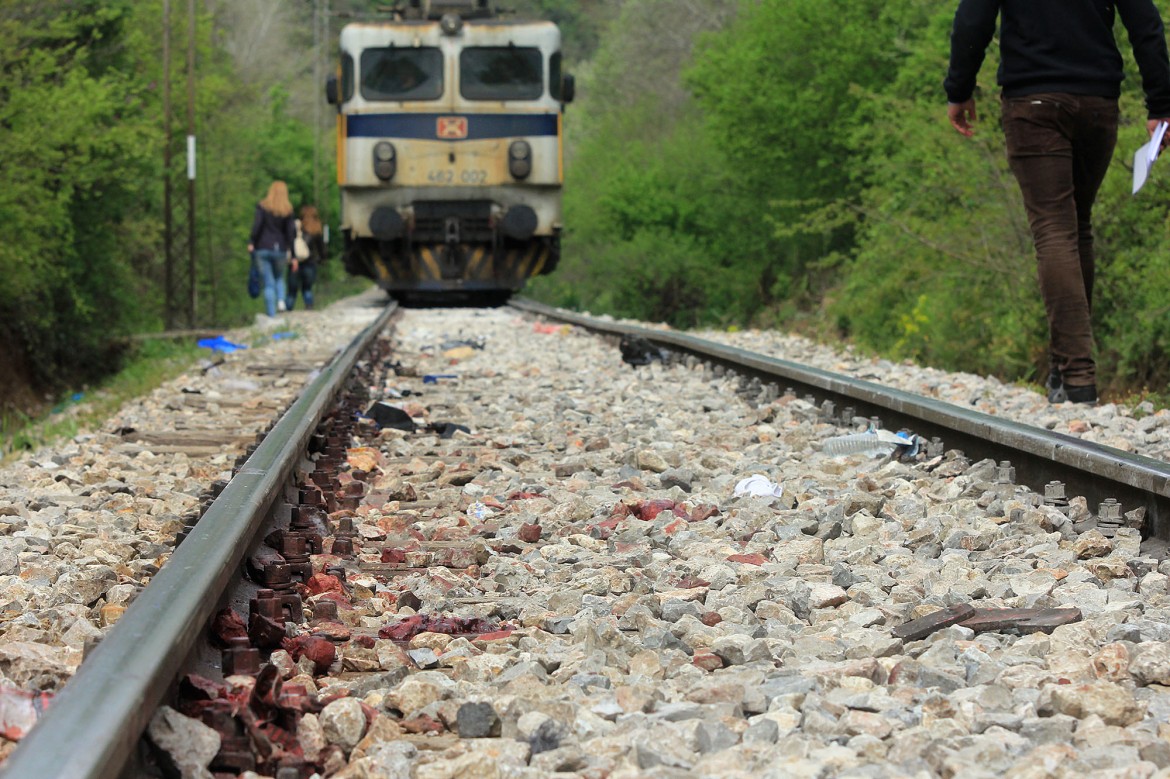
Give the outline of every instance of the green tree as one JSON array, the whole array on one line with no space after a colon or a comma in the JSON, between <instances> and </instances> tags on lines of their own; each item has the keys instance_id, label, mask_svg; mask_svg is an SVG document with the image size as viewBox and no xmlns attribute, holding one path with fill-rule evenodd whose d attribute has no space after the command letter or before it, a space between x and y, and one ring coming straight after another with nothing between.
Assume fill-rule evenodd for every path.
<instances>
[{"instance_id":1,"label":"green tree","mask_svg":"<svg viewBox=\"0 0 1170 779\"><path fill-rule=\"evenodd\" d=\"M0 327L18 365L23 363L35 384L51 388L74 376L83 379L100 374L109 364L111 336L124 333L133 317L122 312L124 302L132 297L133 279L120 254L121 240L142 200L151 150L157 147L158 134L149 118L149 87L136 79L126 29L132 17L131 2L15 2L7 4L0 19L0 165L5 185L0 187L0 217L13 239L0 244L0 271L9 283L0 304Z\"/></svg>"}]
</instances>

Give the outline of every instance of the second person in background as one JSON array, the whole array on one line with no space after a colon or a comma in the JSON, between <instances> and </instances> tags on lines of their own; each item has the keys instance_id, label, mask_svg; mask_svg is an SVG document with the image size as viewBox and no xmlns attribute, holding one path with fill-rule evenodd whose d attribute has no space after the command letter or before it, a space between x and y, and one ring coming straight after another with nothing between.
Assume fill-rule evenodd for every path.
<instances>
[{"instance_id":1,"label":"second person in background","mask_svg":"<svg viewBox=\"0 0 1170 779\"><path fill-rule=\"evenodd\" d=\"M326 259L326 249L323 226L318 211L315 205L304 205L300 212L300 221L303 238L308 245L309 254L307 259L299 260L294 258L288 280L287 309L293 310L299 290L302 296L306 309L310 310L314 309L314 300L313 287L317 277L319 265Z\"/></svg>"},{"instance_id":2,"label":"second person in background","mask_svg":"<svg viewBox=\"0 0 1170 779\"><path fill-rule=\"evenodd\" d=\"M270 185L266 197L257 204L248 247L259 267L263 283L263 295L267 316L271 318L286 308L286 288L285 273L292 255L292 249L295 238L295 221L286 183L277 179Z\"/></svg>"}]
</instances>

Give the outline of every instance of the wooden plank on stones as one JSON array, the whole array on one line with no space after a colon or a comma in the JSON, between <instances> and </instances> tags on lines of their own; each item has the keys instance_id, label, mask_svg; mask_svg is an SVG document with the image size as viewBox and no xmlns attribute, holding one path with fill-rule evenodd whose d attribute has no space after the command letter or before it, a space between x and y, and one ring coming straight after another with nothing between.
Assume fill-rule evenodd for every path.
<instances>
[{"instance_id":1,"label":"wooden plank on stones","mask_svg":"<svg viewBox=\"0 0 1170 779\"><path fill-rule=\"evenodd\" d=\"M181 454L191 457L210 457L234 451L243 452L246 447L241 445L226 445L222 446L151 446L148 450L154 455L170 455Z\"/></svg>"},{"instance_id":2,"label":"wooden plank on stones","mask_svg":"<svg viewBox=\"0 0 1170 779\"><path fill-rule=\"evenodd\" d=\"M1056 627L1081 621L1082 613L1078 608L1072 607L1070 608L1047 609L1036 617L1020 624L1017 629L1023 634L1028 634L1038 632L1051 633Z\"/></svg>"},{"instance_id":3,"label":"wooden plank on stones","mask_svg":"<svg viewBox=\"0 0 1170 779\"><path fill-rule=\"evenodd\" d=\"M1001 609L985 608L976 610L974 615L960 624L976 632L1017 630L1022 633L1051 632L1056 626L1081 621L1082 615L1078 608L1035 608Z\"/></svg>"},{"instance_id":4,"label":"wooden plank on stones","mask_svg":"<svg viewBox=\"0 0 1170 779\"><path fill-rule=\"evenodd\" d=\"M129 442L142 443L150 446L157 445L168 446L201 447L246 446L256 440L254 435L241 435L235 432L216 430L188 430L150 431L136 430L123 435L123 439Z\"/></svg>"},{"instance_id":5,"label":"wooden plank on stones","mask_svg":"<svg viewBox=\"0 0 1170 779\"><path fill-rule=\"evenodd\" d=\"M969 604L964 603L940 610L897 626L892 631L893 635L906 641L912 641L921 639L940 629L962 622L976 613L976 609Z\"/></svg>"}]
</instances>

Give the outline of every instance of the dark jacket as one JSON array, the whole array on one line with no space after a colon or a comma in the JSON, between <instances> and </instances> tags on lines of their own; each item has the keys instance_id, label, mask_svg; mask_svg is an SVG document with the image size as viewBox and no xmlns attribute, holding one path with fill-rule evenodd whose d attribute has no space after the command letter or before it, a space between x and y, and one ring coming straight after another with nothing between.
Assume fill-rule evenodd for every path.
<instances>
[{"instance_id":1,"label":"dark jacket","mask_svg":"<svg viewBox=\"0 0 1170 779\"><path fill-rule=\"evenodd\" d=\"M1170 68L1162 19L1152 0L961 0L954 20L950 65L944 86L950 103L961 103L971 98L986 49L996 31L996 16L1001 16L999 83L1007 97L1054 92L1117 98L1123 76L1123 61L1113 34L1115 13L1119 14L1127 31L1141 75L1150 118L1170 116Z\"/></svg>"},{"instance_id":2,"label":"dark jacket","mask_svg":"<svg viewBox=\"0 0 1170 779\"><path fill-rule=\"evenodd\" d=\"M326 258L326 246L323 234L312 234L303 230L303 235L308 245L310 252L310 257L304 262L313 263L322 263Z\"/></svg>"},{"instance_id":3,"label":"dark jacket","mask_svg":"<svg viewBox=\"0 0 1170 779\"><path fill-rule=\"evenodd\" d=\"M291 252L296 232L294 215L279 217L266 210L262 205L257 204L251 233L250 242L256 250L270 250Z\"/></svg>"}]
</instances>

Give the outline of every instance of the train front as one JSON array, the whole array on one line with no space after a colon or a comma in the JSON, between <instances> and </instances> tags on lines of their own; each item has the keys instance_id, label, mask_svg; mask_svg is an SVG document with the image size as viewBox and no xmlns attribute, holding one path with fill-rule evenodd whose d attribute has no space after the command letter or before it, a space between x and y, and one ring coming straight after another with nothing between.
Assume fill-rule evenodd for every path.
<instances>
[{"instance_id":1,"label":"train front","mask_svg":"<svg viewBox=\"0 0 1170 779\"><path fill-rule=\"evenodd\" d=\"M562 75L561 35L554 23L470 18L448 13L438 18L347 25L341 35L341 80L331 96L339 106L339 178L347 271L369 277L396 296L507 295L522 288L528 278L551 271L559 260L563 171L562 110L572 95L572 79Z\"/></svg>"}]
</instances>

